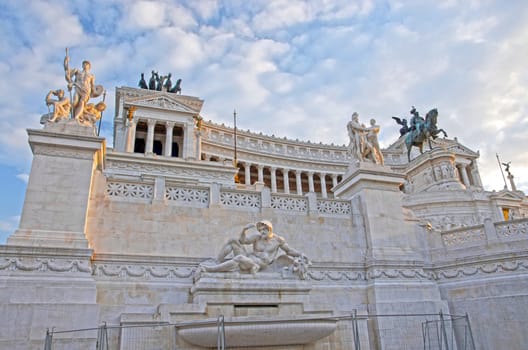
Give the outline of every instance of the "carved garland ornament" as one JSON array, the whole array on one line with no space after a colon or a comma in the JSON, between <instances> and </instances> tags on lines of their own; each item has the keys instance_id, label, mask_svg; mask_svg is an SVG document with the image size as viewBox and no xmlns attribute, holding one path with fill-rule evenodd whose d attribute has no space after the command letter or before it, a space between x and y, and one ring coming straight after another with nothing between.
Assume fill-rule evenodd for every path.
<instances>
[{"instance_id":1,"label":"carved garland ornament","mask_svg":"<svg viewBox=\"0 0 528 350\"><path fill-rule=\"evenodd\" d=\"M133 278L133 279L137 278L146 280L155 279L173 280L178 279L187 279L192 277L195 270L195 268L187 267L154 266L123 265L94 264L93 271L94 269L93 275L96 276L108 277Z\"/></svg>"},{"instance_id":2,"label":"carved garland ornament","mask_svg":"<svg viewBox=\"0 0 528 350\"><path fill-rule=\"evenodd\" d=\"M451 269L446 269L438 270L435 275L437 280L476 276L476 275L497 273L506 272L513 272L519 270L528 270L528 261L523 261L517 260L515 261L510 261L484 264L473 266L460 267Z\"/></svg>"},{"instance_id":3,"label":"carved garland ornament","mask_svg":"<svg viewBox=\"0 0 528 350\"><path fill-rule=\"evenodd\" d=\"M34 271L45 272L49 271L54 272L73 272L92 273L92 269L90 264L88 261L74 260L58 260L54 258L4 258L0 262L0 270L33 272Z\"/></svg>"}]
</instances>

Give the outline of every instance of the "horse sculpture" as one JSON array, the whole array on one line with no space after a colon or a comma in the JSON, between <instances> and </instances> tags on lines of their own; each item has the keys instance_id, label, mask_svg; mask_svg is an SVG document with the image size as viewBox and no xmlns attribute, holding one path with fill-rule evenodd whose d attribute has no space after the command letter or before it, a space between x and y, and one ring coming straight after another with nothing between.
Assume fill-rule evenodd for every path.
<instances>
[{"instance_id":1,"label":"horse sculpture","mask_svg":"<svg viewBox=\"0 0 528 350\"><path fill-rule=\"evenodd\" d=\"M149 81L149 85L148 86L149 90L156 90L157 85L156 87L157 82L159 79L158 73L154 71L152 71L152 73L151 77Z\"/></svg>"},{"instance_id":2,"label":"horse sculpture","mask_svg":"<svg viewBox=\"0 0 528 350\"><path fill-rule=\"evenodd\" d=\"M169 92L179 94L177 93L181 94L181 85L182 79L178 79L175 85L172 89L169 90Z\"/></svg>"},{"instance_id":3,"label":"horse sculpture","mask_svg":"<svg viewBox=\"0 0 528 350\"><path fill-rule=\"evenodd\" d=\"M407 152L409 163L410 161L410 153L413 146L415 146L419 148L421 155L423 152L423 144L427 139L429 146L429 148L432 149L431 139L436 139L441 131L447 138L447 133L442 129L438 129L436 125L437 123L438 112L436 108L431 110L426 114L425 121L420 125L418 125L418 128L414 128L409 131L405 139L405 143L407 147Z\"/></svg>"}]
</instances>

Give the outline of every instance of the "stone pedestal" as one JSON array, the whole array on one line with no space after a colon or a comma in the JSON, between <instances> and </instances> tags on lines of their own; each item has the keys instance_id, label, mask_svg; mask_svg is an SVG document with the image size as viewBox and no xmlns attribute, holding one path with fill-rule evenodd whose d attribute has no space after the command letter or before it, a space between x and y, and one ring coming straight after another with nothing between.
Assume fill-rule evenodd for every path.
<instances>
[{"instance_id":1,"label":"stone pedestal","mask_svg":"<svg viewBox=\"0 0 528 350\"><path fill-rule=\"evenodd\" d=\"M85 236L86 216L94 169L101 167L104 159L105 143L104 138L95 136L95 128L78 125L74 119L57 123L48 123L43 130L28 129L29 140L34 156L19 228L14 234L7 239L8 245L58 247L73 248L88 248L88 242Z\"/></svg>"},{"instance_id":2,"label":"stone pedestal","mask_svg":"<svg viewBox=\"0 0 528 350\"><path fill-rule=\"evenodd\" d=\"M49 123L41 130L28 129L29 142L34 155L19 229L7 239L7 245L0 248L0 260L11 264L0 267L0 303L5 320L1 328L5 330L30 330L29 334L0 334L0 339L11 339L4 342L0 340L0 348L18 349L43 348L47 329L62 330L97 327L99 318L96 285L92 275L91 257L93 252L89 247L85 234L85 227L93 174L97 167L102 168L105 146L105 139L95 136L95 128L78 125L74 119L53 123ZM94 349L97 332L60 333L53 337L52 349Z\"/></svg>"},{"instance_id":3,"label":"stone pedestal","mask_svg":"<svg viewBox=\"0 0 528 350\"><path fill-rule=\"evenodd\" d=\"M351 165L341 182L333 188L335 195L341 198L359 202L359 207L363 221L362 225L365 232L368 257L374 259L396 259L413 260L415 255L413 247L415 245L410 225L404 221L400 187L404 181L404 175L394 172L388 167L364 162Z\"/></svg>"},{"instance_id":4,"label":"stone pedestal","mask_svg":"<svg viewBox=\"0 0 528 350\"><path fill-rule=\"evenodd\" d=\"M415 232L416 221L406 221L404 217L400 187L404 181L404 175L396 173L387 167L369 163L360 163L351 165L344 177L343 181L333 189L334 193L341 198L352 200L360 214L355 216L354 221L362 220L354 226L363 229L367 247L365 259L368 311L369 315L385 315L381 317L372 317L369 324L373 336L371 340L375 347L381 349L404 348L409 346L422 347L420 318L407 318L403 320L386 315L419 314L434 314L442 310L447 311L447 303L443 302L438 288L431 275L424 270L425 263L420 251ZM401 340L401 343L395 344L394 340Z\"/></svg>"},{"instance_id":5,"label":"stone pedestal","mask_svg":"<svg viewBox=\"0 0 528 350\"><path fill-rule=\"evenodd\" d=\"M0 247L0 311L3 316L0 320L0 349L22 350L43 348L47 329L57 331L93 328L99 327L99 307L97 303L97 295L96 284L92 275L91 259L92 251L88 249L77 249L38 247L21 247L5 245ZM52 349L95 349L97 331L58 333L53 336Z\"/></svg>"}]
</instances>

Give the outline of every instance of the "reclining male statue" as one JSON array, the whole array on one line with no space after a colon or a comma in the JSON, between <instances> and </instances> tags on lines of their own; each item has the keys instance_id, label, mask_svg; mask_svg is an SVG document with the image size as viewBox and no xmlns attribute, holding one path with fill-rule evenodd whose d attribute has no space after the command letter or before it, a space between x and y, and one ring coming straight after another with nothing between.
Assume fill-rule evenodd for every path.
<instances>
[{"instance_id":1,"label":"reclining male statue","mask_svg":"<svg viewBox=\"0 0 528 350\"><path fill-rule=\"evenodd\" d=\"M300 252L288 246L284 238L273 233L271 221L263 220L253 224L249 224L244 227L238 239L231 239L223 246L214 265L200 264L200 270L207 272L224 272L237 271L250 272L254 274L272 264L278 256L279 249L283 251L289 257L293 265L293 271L298 273L304 279L307 267L310 263L308 259ZM259 233L248 237L246 233L248 230L256 227ZM253 244L253 251L248 251L244 245ZM232 259L227 257L232 253Z\"/></svg>"}]
</instances>

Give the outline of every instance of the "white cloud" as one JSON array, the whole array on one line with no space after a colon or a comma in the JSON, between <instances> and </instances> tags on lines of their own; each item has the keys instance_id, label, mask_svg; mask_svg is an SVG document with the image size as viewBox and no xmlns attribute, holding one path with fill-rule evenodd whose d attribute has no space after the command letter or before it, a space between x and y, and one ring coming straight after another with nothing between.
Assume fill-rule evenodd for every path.
<instances>
[{"instance_id":1,"label":"white cloud","mask_svg":"<svg viewBox=\"0 0 528 350\"><path fill-rule=\"evenodd\" d=\"M295 24L305 22L312 19L313 14L310 10L310 6L306 2L299 0L278 0L266 2L266 7L253 18L253 22L254 26L257 31L268 31L289 26Z\"/></svg>"},{"instance_id":2,"label":"white cloud","mask_svg":"<svg viewBox=\"0 0 528 350\"><path fill-rule=\"evenodd\" d=\"M20 173L22 174L18 174L16 177L27 184L29 179L29 174L25 173Z\"/></svg>"},{"instance_id":3,"label":"white cloud","mask_svg":"<svg viewBox=\"0 0 528 350\"><path fill-rule=\"evenodd\" d=\"M497 19L493 17L489 17L476 20L466 21L461 19L457 26L455 33L456 39L462 41L468 41L476 43L480 43L485 41L488 34L495 27L497 23Z\"/></svg>"},{"instance_id":4,"label":"white cloud","mask_svg":"<svg viewBox=\"0 0 528 350\"><path fill-rule=\"evenodd\" d=\"M195 10L199 16L201 18L205 20L209 19L214 16L217 12L219 8L219 2L216 0L202 0L198 1L192 1L188 3L189 7Z\"/></svg>"},{"instance_id":5,"label":"white cloud","mask_svg":"<svg viewBox=\"0 0 528 350\"><path fill-rule=\"evenodd\" d=\"M126 26L130 28L147 29L153 29L158 28L166 24L166 7L164 2L158 1L140 1L136 2L133 2L128 9L128 14L124 17Z\"/></svg>"},{"instance_id":6,"label":"white cloud","mask_svg":"<svg viewBox=\"0 0 528 350\"><path fill-rule=\"evenodd\" d=\"M521 2L444 2L437 4L359 1L200 1L194 2L109 0L87 5L85 1L61 1L54 7L43 1L25 2L23 7L12 1L1 16L0 33L5 39L0 62L0 162L27 166L31 158L25 128L38 128L39 115L47 112L43 99L49 89L65 88L62 66L65 46L70 46L71 64L78 67L83 59L91 59L97 82L108 89L105 122L113 117L113 86L136 86L141 71L149 77L151 69L183 79L183 92L204 98L204 118L232 124L232 110L237 108L242 128L305 140L341 144L348 142L345 125L353 111L358 111L363 122L374 116L382 126L381 143L386 146L396 139L399 127L389 118L393 115L407 115L411 105L416 105L422 114L436 106L440 112L439 126L471 148L481 150L481 170L485 184L502 187L494 153L512 162L512 169L519 184L526 184L528 176L526 148L528 104L528 75L525 60L528 55L528 12ZM104 8L109 8L108 17L103 14ZM111 130L102 130L110 136Z\"/></svg>"}]
</instances>

